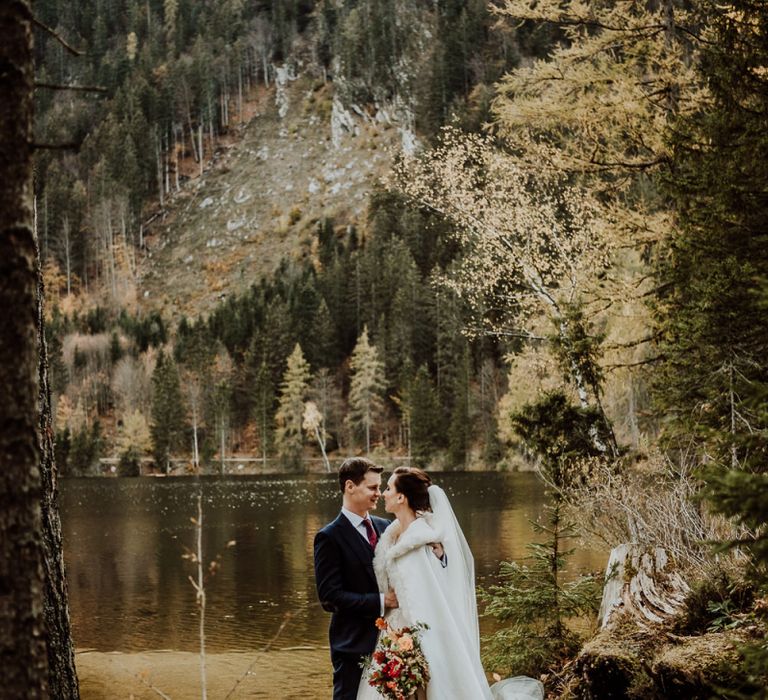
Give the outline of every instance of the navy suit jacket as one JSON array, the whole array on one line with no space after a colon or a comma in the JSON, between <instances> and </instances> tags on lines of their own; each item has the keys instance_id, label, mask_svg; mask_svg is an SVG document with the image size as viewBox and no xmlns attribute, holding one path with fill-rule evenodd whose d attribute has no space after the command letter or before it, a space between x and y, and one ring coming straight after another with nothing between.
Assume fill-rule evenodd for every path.
<instances>
[{"instance_id":1,"label":"navy suit jacket","mask_svg":"<svg viewBox=\"0 0 768 700\"><path fill-rule=\"evenodd\" d=\"M332 613L329 635L331 648L334 652L351 655L366 655L372 653L375 647L378 632L374 622L381 612L381 600L373 568L373 550L344 514L340 513L338 517L319 531L314 539L314 559L316 586L320 603L325 610ZM380 537L390 521L371 515L372 525Z\"/></svg>"}]
</instances>

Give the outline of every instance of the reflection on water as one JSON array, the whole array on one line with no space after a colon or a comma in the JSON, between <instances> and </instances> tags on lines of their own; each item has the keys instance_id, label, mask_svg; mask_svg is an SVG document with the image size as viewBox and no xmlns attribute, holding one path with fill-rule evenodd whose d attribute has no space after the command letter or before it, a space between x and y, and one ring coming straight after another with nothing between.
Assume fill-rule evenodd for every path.
<instances>
[{"instance_id":1,"label":"reflection on water","mask_svg":"<svg viewBox=\"0 0 768 700\"><path fill-rule=\"evenodd\" d=\"M74 638L77 648L126 651L165 649L195 651L198 643L196 597L188 579L193 566L182 557L186 547L193 548L197 485L191 478L152 479L72 479L61 482L61 509ZM208 582L207 645L211 651L259 649L274 636L288 612L292 615L279 640L279 647L327 645L328 616L316 602L312 563L312 543L315 532L337 515L341 503L337 483L333 476L263 477L211 477L201 480L204 506L203 545L206 562L220 555L220 571ZM479 584L493 582L500 561L525 557L525 545L534 537L529 519L541 517L545 494L533 474L453 473L435 477L448 492L475 556ZM593 570L603 567L602 555L582 551L572 560L574 569ZM231 539L238 543L232 549L225 546Z\"/></svg>"}]
</instances>

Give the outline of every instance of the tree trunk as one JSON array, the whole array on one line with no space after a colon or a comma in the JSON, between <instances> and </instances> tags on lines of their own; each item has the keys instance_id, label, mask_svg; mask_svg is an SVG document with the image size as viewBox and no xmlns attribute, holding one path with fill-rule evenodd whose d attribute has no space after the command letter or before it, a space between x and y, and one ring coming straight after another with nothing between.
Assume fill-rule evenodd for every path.
<instances>
[{"instance_id":1,"label":"tree trunk","mask_svg":"<svg viewBox=\"0 0 768 700\"><path fill-rule=\"evenodd\" d=\"M205 578L205 568L203 562L202 537L203 514L202 501L202 485L197 479L197 518L191 518L195 526L196 542L196 552L191 558L196 565L197 575L197 581L190 575L189 580L196 592L196 600L199 610L199 657L201 692L201 700L206 700L207 696L206 661L205 617L206 605Z\"/></svg>"},{"instance_id":2,"label":"tree trunk","mask_svg":"<svg viewBox=\"0 0 768 700\"><path fill-rule=\"evenodd\" d=\"M49 252L49 221L48 198L48 193L46 189L43 198L43 247L42 254L46 260Z\"/></svg>"},{"instance_id":3,"label":"tree trunk","mask_svg":"<svg viewBox=\"0 0 768 700\"><path fill-rule=\"evenodd\" d=\"M168 136L166 132L164 139L161 139L161 155L163 163L164 174L165 190L166 193L170 193L170 164L168 154ZM163 140L164 142L165 148L163 148Z\"/></svg>"},{"instance_id":4,"label":"tree trunk","mask_svg":"<svg viewBox=\"0 0 768 700\"><path fill-rule=\"evenodd\" d=\"M197 409L195 405L192 410L193 432L193 463L197 474L200 470L199 458L198 435Z\"/></svg>"},{"instance_id":5,"label":"tree trunk","mask_svg":"<svg viewBox=\"0 0 768 700\"><path fill-rule=\"evenodd\" d=\"M261 432L262 454L263 469L266 470L267 458L267 412L265 404L265 399L262 395L262 428Z\"/></svg>"},{"instance_id":6,"label":"tree trunk","mask_svg":"<svg viewBox=\"0 0 768 700\"><path fill-rule=\"evenodd\" d=\"M156 166L160 208L164 208L164 198L163 175L163 168L161 154L161 149L157 132L155 132L155 144Z\"/></svg>"},{"instance_id":7,"label":"tree trunk","mask_svg":"<svg viewBox=\"0 0 768 700\"><path fill-rule=\"evenodd\" d=\"M366 409L365 427L366 447L366 454L369 455L370 453L370 426L371 422L370 409L370 404L367 404Z\"/></svg>"},{"instance_id":8,"label":"tree trunk","mask_svg":"<svg viewBox=\"0 0 768 700\"><path fill-rule=\"evenodd\" d=\"M2 680L0 698L48 698L48 666L44 634L43 545L41 531L41 486L37 429L36 264L36 255L32 224L32 167L33 69L31 12L27 0L12 0L0 4L0 66L0 93L0 174L3 184L0 191L0 302L5 311L0 318L0 391L4 399L0 402L0 658L2 662Z\"/></svg>"},{"instance_id":9,"label":"tree trunk","mask_svg":"<svg viewBox=\"0 0 768 700\"><path fill-rule=\"evenodd\" d=\"M200 176L202 177L204 168L203 157L204 152L203 149L203 123L202 118L198 128L198 142L199 146L198 150L199 156L199 168Z\"/></svg>"},{"instance_id":10,"label":"tree trunk","mask_svg":"<svg viewBox=\"0 0 768 700\"><path fill-rule=\"evenodd\" d=\"M225 454L226 432L226 424L223 416L222 415L220 426L220 453L221 475L223 475L225 470Z\"/></svg>"},{"instance_id":11,"label":"tree trunk","mask_svg":"<svg viewBox=\"0 0 768 700\"><path fill-rule=\"evenodd\" d=\"M67 296L71 296L71 252L72 248L70 232L70 225L68 217L65 215L63 222L63 229L65 252L66 281L67 285Z\"/></svg>"},{"instance_id":12,"label":"tree trunk","mask_svg":"<svg viewBox=\"0 0 768 700\"><path fill-rule=\"evenodd\" d=\"M630 431L632 438L632 443L633 447L638 448L640 443L640 434L637 413L635 390L635 381L630 373L628 384L628 416Z\"/></svg>"},{"instance_id":13,"label":"tree trunk","mask_svg":"<svg viewBox=\"0 0 768 700\"><path fill-rule=\"evenodd\" d=\"M315 427L314 430L316 438L320 447L325 468L326 472L330 473L331 469L330 465L325 448L325 442L321 435L318 427Z\"/></svg>"},{"instance_id":14,"label":"tree trunk","mask_svg":"<svg viewBox=\"0 0 768 700\"><path fill-rule=\"evenodd\" d=\"M173 126L173 132L174 172L174 179L175 191L178 192L180 188L179 179L179 147L177 137L177 131L178 127L175 123ZM181 142L183 146L183 122L181 126L182 135Z\"/></svg>"},{"instance_id":15,"label":"tree trunk","mask_svg":"<svg viewBox=\"0 0 768 700\"><path fill-rule=\"evenodd\" d=\"M45 336L45 292L38 248L37 283L37 339L39 354L38 376L39 380L39 430L41 457L40 466L42 486L42 532L44 552L44 611L46 628L50 694L58 700L78 700L79 692L69 616L67 583L63 555L63 547L58 502L58 474L55 461L53 438L53 417L50 386L47 347Z\"/></svg>"},{"instance_id":16,"label":"tree trunk","mask_svg":"<svg viewBox=\"0 0 768 700\"><path fill-rule=\"evenodd\" d=\"M240 67L238 71L238 115L239 123L243 123L243 74L242 67Z\"/></svg>"},{"instance_id":17,"label":"tree trunk","mask_svg":"<svg viewBox=\"0 0 768 700\"><path fill-rule=\"evenodd\" d=\"M211 158L213 158L214 153L215 149L215 116L210 99L210 97L208 102L209 118L209 138Z\"/></svg>"},{"instance_id":18,"label":"tree trunk","mask_svg":"<svg viewBox=\"0 0 768 700\"><path fill-rule=\"evenodd\" d=\"M111 201L103 201L103 209L106 222L107 242L107 258L109 266L110 286L113 300L117 300L117 275L115 255L115 242L112 222Z\"/></svg>"},{"instance_id":19,"label":"tree trunk","mask_svg":"<svg viewBox=\"0 0 768 700\"><path fill-rule=\"evenodd\" d=\"M190 142L192 147L192 151L193 157L196 162L200 160L198 153L195 137L195 132L193 124L192 125L191 115L188 108L187 116L190 134Z\"/></svg>"}]
</instances>

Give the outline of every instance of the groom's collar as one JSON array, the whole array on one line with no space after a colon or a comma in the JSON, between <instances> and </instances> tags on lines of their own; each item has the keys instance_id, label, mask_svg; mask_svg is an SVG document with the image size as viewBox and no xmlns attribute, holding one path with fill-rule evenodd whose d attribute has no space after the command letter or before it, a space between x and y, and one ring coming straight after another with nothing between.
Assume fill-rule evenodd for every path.
<instances>
[{"instance_id":1,"label":"groom's collar","mask_svg":"<svg viewBox=\"0 0 768 700\"><path fill-rule=\"evenodd\" d=\"M350 522L356 529L360 526L364 519L363 517L349 510L342 506L341 511L342 513Z\"/></svg>"}]
</instances>

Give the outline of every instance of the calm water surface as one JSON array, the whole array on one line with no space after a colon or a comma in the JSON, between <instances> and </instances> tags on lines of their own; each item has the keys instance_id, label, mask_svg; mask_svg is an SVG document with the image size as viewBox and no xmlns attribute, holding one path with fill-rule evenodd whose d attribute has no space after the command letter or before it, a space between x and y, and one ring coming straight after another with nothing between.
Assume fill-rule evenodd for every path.
<instances>
[{"instance_id":1,"label":"calm water surface","mask_svg":"<svg viewBox=\"0 0 768 700\"><path fill-rule=\"evenodd\" d=\"M202 488L204 509L203 528L204 560L219 558L219 572L208 582L207 643L210 651L260 649L273 637L288 613L292 614L279 639L278 648L327 645L328 616L316 601L312 563L312 543L315 532L338 514L340 503L337 481L331 476L204 477L199 486L190 478L124 479L72 479L61 481L61 511L75 646L103 651L131 651L165 649L196 651L198 625L194 591L188 579L195 569L184 557L185 547L193 548L197 488ZM479 585L494 582L500 561L525 557L525 545L534 538L529 520L541 517L545 494L534 474L454 473L437 475L435 480L447 490L475 556ZM572 562L573 572L603 568L603 554L582 550ZM227 549L229 540L236 540L236 546ZM382 501L377 514L384 515Z\"/></svg>"}]
</instances>

